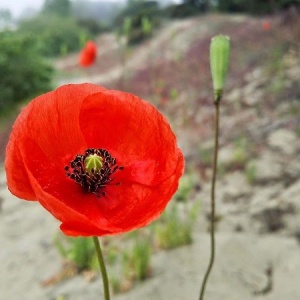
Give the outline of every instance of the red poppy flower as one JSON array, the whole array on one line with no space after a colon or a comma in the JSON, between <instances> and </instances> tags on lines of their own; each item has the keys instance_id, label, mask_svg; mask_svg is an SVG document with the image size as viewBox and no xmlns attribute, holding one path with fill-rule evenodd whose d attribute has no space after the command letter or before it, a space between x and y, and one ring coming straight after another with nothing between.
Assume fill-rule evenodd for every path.
<instances>
[{"instance_id":1,"label":"red poppy flower","mask_svg":"<svg viewBox=\"0 0 300 300\"><path fill-rule=\"evenodd\" d=\"M82 50L80 54L79 60L79 64L84 67L86 67L90 66L95 62L97 54L97 49L96 44L92 41L88 41L85 46Z\"/></svg>"},{"instance_id":2,"label":"red poppy flower","mask_svg":"<svg viewBox=\"0 0 300 300\"><path fill-rule=\"evenodd\" d=\"M264 31L269 31L271 28L271 23L269 21L265 21L262 23L262 27Z\"/></svg>"},{"instance_id":3,"label":"red poppy flower","mask_svg":"<svg viewBox=\"0 0 300 300\"><path fill-rule=\"evenodd\" d=\"M159 216L177 189L179 179L183 172L184 162L182 154L176 143L176 139L166 119L150 104L131 94L109 90L93 84L73 84L63 86L54 91L42 95L33 100L21 113L14 124L7 148L5 164L8 188L15 195L26 200L37 200L62 223L60 228L65 234L73 236L97 236L124 232L147 225Z\"/></svg>"}]
</instances>

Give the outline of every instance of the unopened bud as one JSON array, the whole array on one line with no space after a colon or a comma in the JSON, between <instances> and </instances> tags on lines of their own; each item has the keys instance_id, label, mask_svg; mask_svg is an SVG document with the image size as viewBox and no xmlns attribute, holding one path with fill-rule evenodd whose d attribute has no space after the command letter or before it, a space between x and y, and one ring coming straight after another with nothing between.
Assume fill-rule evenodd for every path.
<instances>
[{"instance_id":1,"label":"unopened bud","mask_svg":"<svg viewBox=\"0 0 300 300\"><path fill-rule=\"evenodd\" d=\"M227 74L229 60L230 46L230 37L223 35L217 35L211 39L210 50L210 64L213 82L214 93L215 97L215 101L220 101L222 94L226 76Z\"/></svg>"}]
</instances>

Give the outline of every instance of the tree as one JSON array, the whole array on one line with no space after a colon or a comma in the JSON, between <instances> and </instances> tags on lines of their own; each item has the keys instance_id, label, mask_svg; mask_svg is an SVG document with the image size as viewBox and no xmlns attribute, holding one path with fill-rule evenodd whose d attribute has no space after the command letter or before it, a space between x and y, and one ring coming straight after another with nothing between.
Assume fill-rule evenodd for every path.
<instances>
[{"instance_id":1,"label":"tree","mask_svg":"<svg viewBox=\"0 0 300 300\"><path fill-rule=\"evenodd\" d=\"M58 15L50 14L48 15L39 15L29 20L25 20L20 23L20 31L28 34L32 34L36 38L41 51L44 55L52 57L78 50L81 46L80 41L82 36L86 37L85 40L91 37L85 28L80 27L76 22L76 20L70 17L63 17Z\"/></svg>"},{"instance_id":2,"label":"tree","mask_svg":"<svg viewBox=\"0 0 300 300\"><path fill-rule=\"evenodd\" d=\"M161 22L162 14L157 2L153 0L146 1L140 0L129 0L126 7L122 10L116 18L114 22L115 27L123 28L122 33L126 35L129 44L133 44L138 43L150 36L149 30L145 29L145 25L151 27L151 31L159 26ZM145 24L147 21L148 25Z\"/></svg>"},{"instance_id":3,"label":"tree","mask_svg":"<svg viewBox=\"0 0 300 300\"><path fill-rule=\"evenodd\" d=\"M0 35L0 112L2 113L11 106L28 98L33 97L42 92L50 90L53 71L52 67L45 61L39 52L36 42L31 36L12 31L2 31Z\"/></svg>"},{"instance_id":4,"label":"tree","mask_svg":"<svg viewBox=\"0 0 300 300\"><path fill-rule=\"evenodd\" d=\"M45 0L43 7L42 12L48 14L54 14L64 16L69 16L71 13L71 4L70 0Z\"/></svg>"}]
</instances>

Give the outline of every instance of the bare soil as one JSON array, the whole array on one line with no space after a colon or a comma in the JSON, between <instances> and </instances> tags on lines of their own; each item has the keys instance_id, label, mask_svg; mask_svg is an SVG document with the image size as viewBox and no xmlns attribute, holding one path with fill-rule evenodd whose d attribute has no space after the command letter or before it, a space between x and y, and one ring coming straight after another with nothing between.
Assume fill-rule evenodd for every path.
<instances>
[{"instance_id":1,"label":"bare soil","mask_svg":"<svg viewBox=\"0 0 300 300\"><path fill-rule=\"evenodd\" d=\"M194 240L192 244L170 251L160 251L153 256L153 273L151 278L137 285L127 293L113 296L115 300L146 299L198 299L200 283L207 265L210 246L208 232L212 139L214 113L208 55L210 39L215 34L222 33L230 35L232 43L230 70L221 110L221 126L219 172L217 188L217 251L216 264L207 288L206 299L221 300L249 299L286 300L300 299L300 250L299 246L300 232L300 176L300 147L299 140L300 128L299 43L300 17L294 9L283 14L258 18L245 16L211 15L167 23L156 31L153 38L129 50L111 34L101 36L97 41L99 48L97 63L91 69L80 69L77 63L78 53L59 60L55 63L61 74L57 79L57 84L87 82L92 82L116 89L120 88L135 93L156 105L170 120L186 159L187 171L197 175L200 181L195 188L191 202L201 201L201 211L194 229ZM22 201L12 196L6 188L4 170L0 171L0 237L1 241L0 262L0 300L103 299L100 278L89 283L81 274L47 287L41 284L58 271L64 263L53 245L53 236L58 230L59 223L37 203ZM11 121L5 130L1 130L0 148L3 153L10 129ZM262 24L265 20L271 23L271 30L264 30Z\"/></svg>"}]
</instances>

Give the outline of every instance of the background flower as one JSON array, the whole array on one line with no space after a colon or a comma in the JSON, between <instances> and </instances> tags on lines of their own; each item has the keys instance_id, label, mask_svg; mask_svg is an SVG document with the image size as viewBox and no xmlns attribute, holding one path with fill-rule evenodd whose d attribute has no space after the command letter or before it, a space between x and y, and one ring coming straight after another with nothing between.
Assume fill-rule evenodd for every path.
<instances>
[{"instance_id":1,"label":"background flower","mask_svg":"<svg viewBox=\"0 0 300 300\"><path fill-rule=\"evenodd\" d=\"M96 44L92 41L87 41L86 45L85 46L82 50L80 54L79 60L79 64L83 67L87 67L91 66L95 62L97 54L97 48Z\"/></svg>"},{"instance_id":2,"label":"background flower","mask_svg":"<svg viewBox=\"0 0 300 300\"><path fill-rule=\"evenodd\" d=\"M7 148L5 164L9 189L15 196L28 200L37 200L62 223L61 228L65 234L75 236L79 235L88 236L120 233L146 225L159 216L177 189L179 179L183 172L184 162L182 154L176 143L176 139L166 119L150 104L131 94L118 91L111 91L92 84L81 84L77 85L65 85L52 92L37 97L23 110L15 122ZM124 170L117 170L111 177L112 181L99 190L106 195L101 197L89 192L66 175L65 167L79 154L83 154L90 148L107 150L111 156L115 158L118 166L123 166Z\"/></svg>"}]
</instances>

